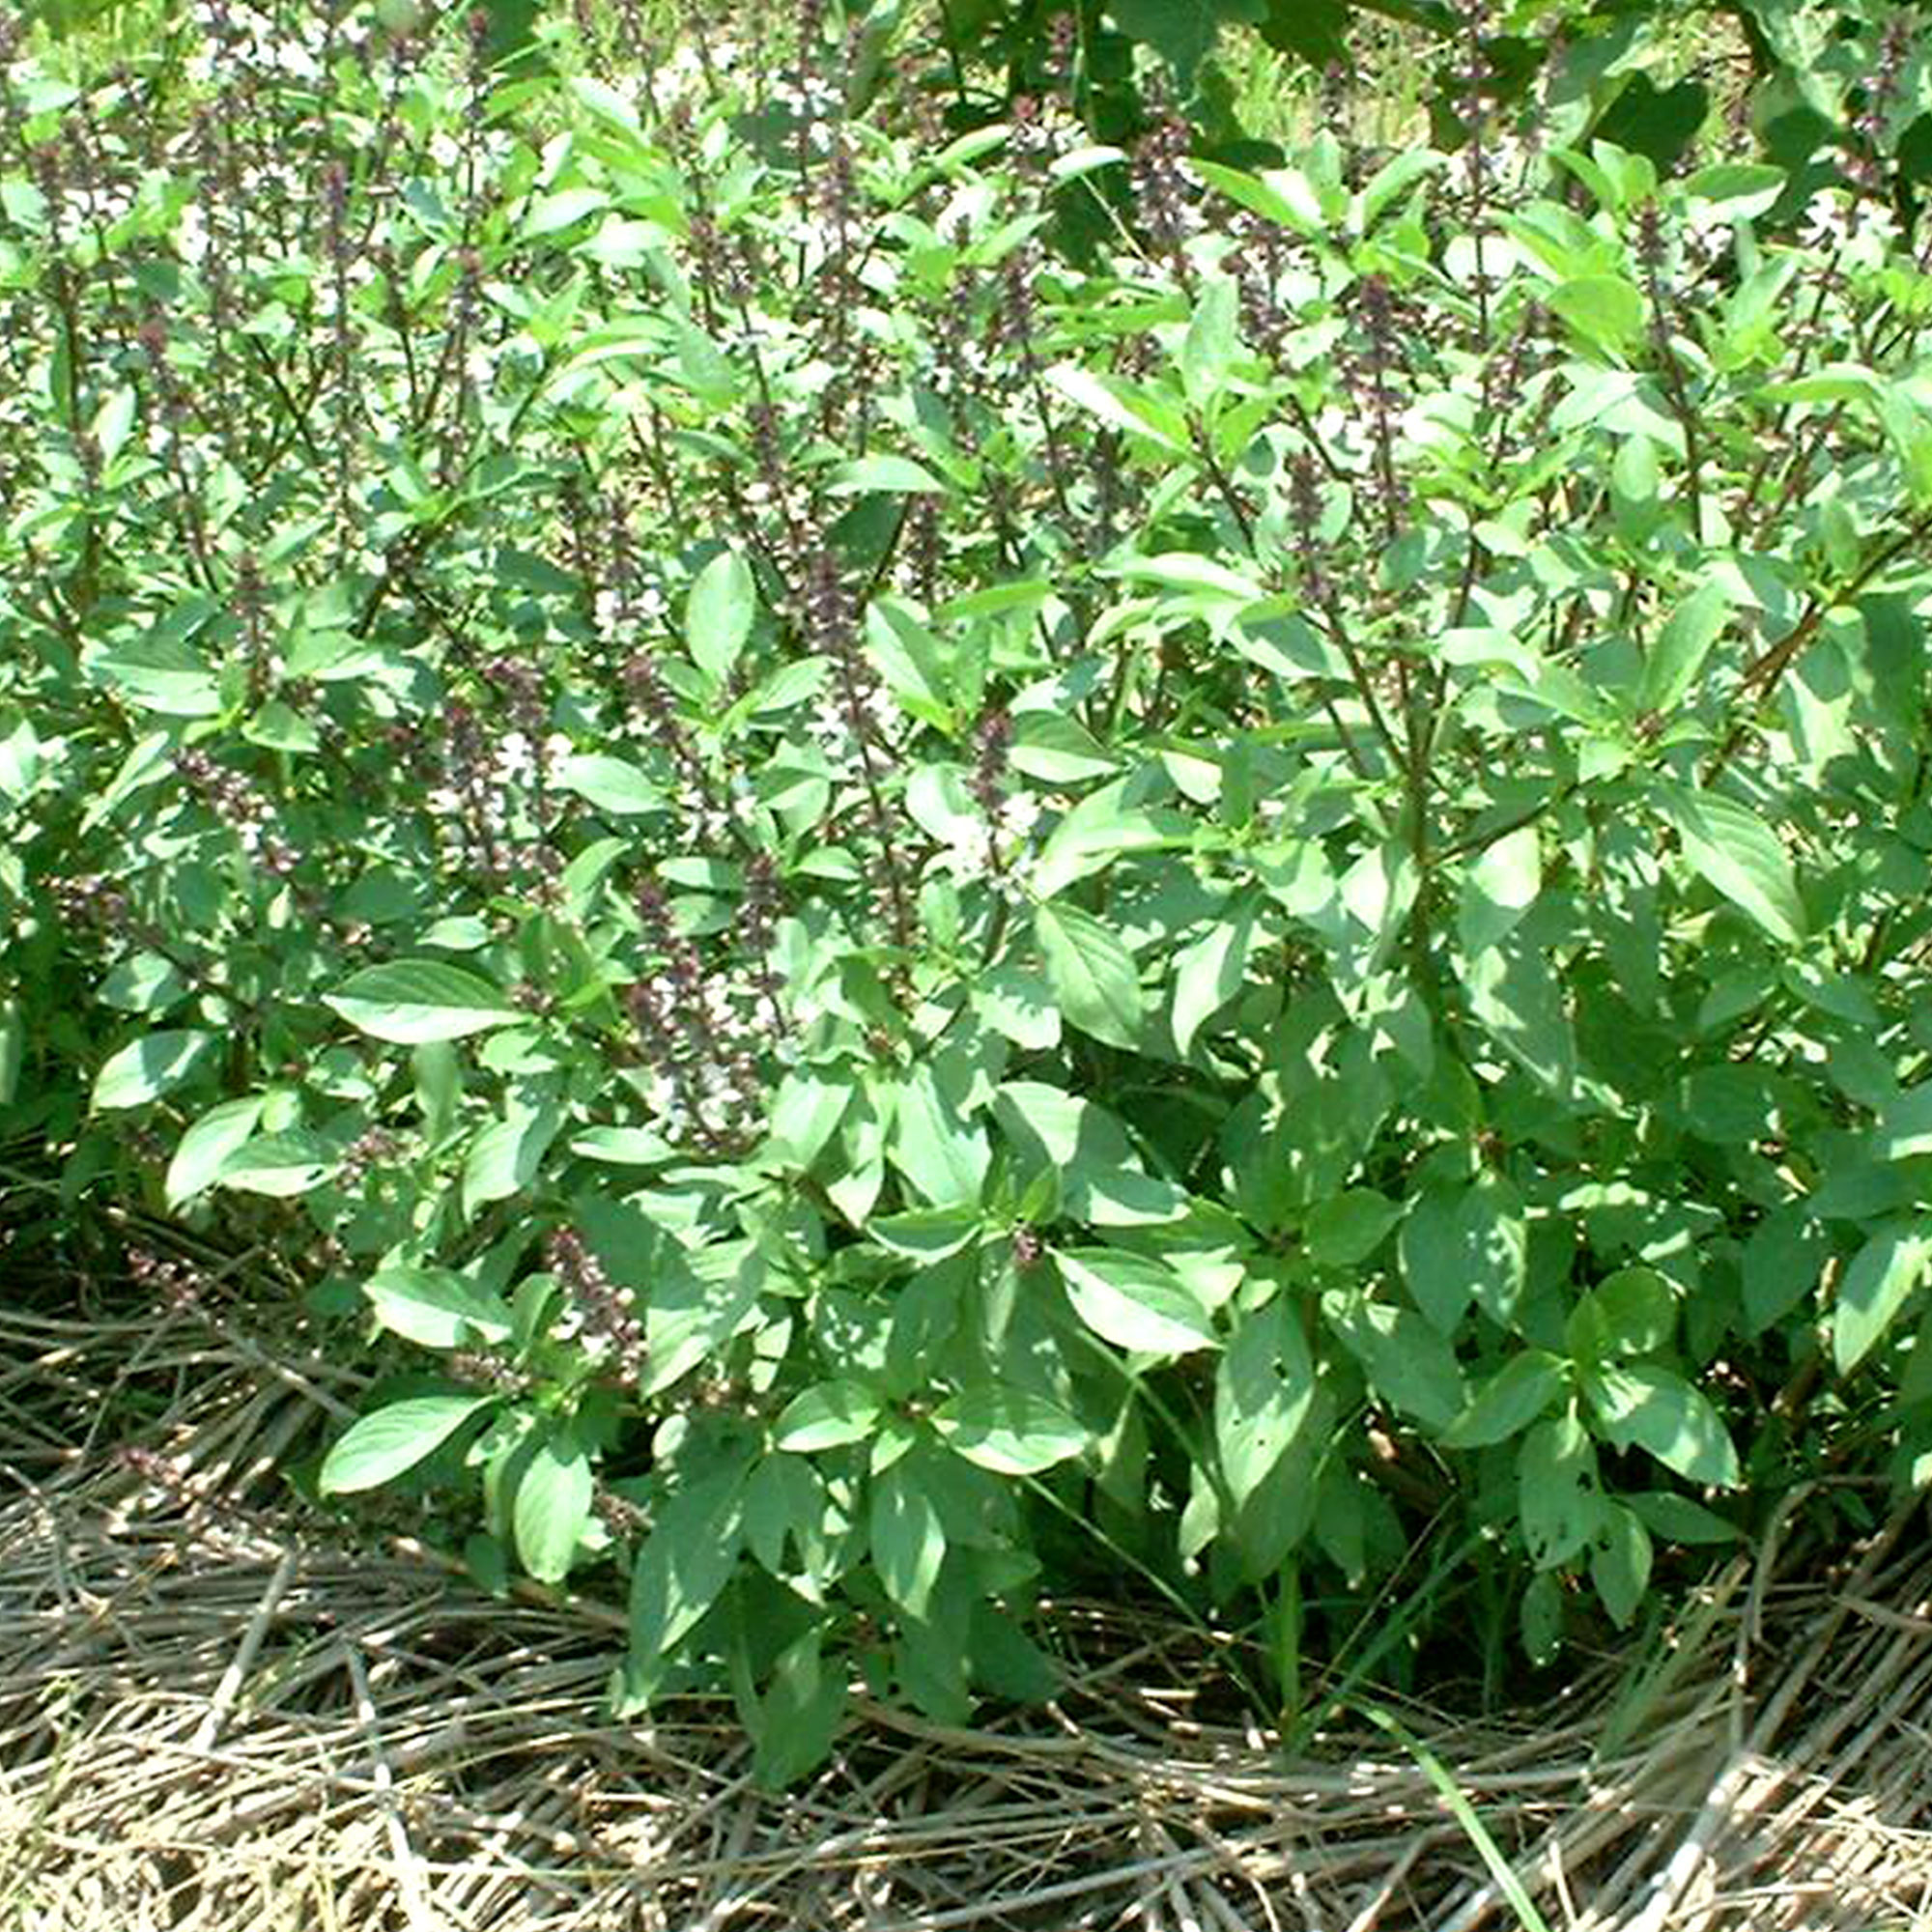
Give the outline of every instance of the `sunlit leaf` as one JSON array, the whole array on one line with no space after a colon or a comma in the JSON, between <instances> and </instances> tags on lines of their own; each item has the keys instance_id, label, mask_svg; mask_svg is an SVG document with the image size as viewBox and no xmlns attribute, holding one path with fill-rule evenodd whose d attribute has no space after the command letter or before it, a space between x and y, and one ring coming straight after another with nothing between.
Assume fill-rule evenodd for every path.
<instances>
[{"instance_id":1,"label":"sunlit leaf","mask_svg":"<svg viewBox=\"0 0 1932 1932\"><path fill-rule=\"evenodd\" d=\"M144 1035L114 1053L101 1066L94 1084L91 1099L96 1111L112 1111L141 1106L174 1090L191 1077L215 1045L215 1036L204 1030L161 1030Z\"/></svg>"},{"instance_id":2,"label":"sunlit leaf","mask_svg":"<svg viewBox=\"0 0 1932 1932\"><path fill-rule=\"evenodd\" d=\"M1055 1252L1054 1258L1077 1315L1095 1334L1121 1348L1150 1354L1179 1355L1215 1345L1217 1338L1209 1316L1173 1269L1157 1260L1118 1250L1088 1248Z\"/></svg>"},{"instance_id":3,"label":"sunlit leaf","mask_svg":"<svg viewBox=\"0 0 1932 1932\"><path fill-rule=\"evenodd\" d=\"M1291 1299L1284 1294L1240 1321L1217 1368L1214 1403L1215 1440L1222 1476L1237 1508L1259 1489L1286 1454L1310 1412L1315 1386L1315 1367L1299 1317Z\"/></svg>"},{"instance_id":4,"label":"sunlit leaf","mask_svg":"<svg viewBox=\"0 0 1932 1932\"><path fill-rule=\"evenodd\" d=\"M838 1379L818 1383L802 1391L787 1404L775 1422L772 1439L778 1448L800 1455L843 1446L866 1439L878 1424L883 1406L877 1391L853 1380Z\"/></svg>"},{"instance_id":5,"label":"sunlit leaf","mask_svg":"<svg viewBox=\"0 0 1932 1932\"><path fill-rule=\"evenodd\" d=\"M1641 1447L1669 1468L1690 1480L1721 1488L1736 1487L1741 1477L1737 1454L1720 1417L1708 1398L1673 1371L1642 1364L1601 1368L1586 1378L1585 1385L1606 1436L1619 1448Z\"/></svg>"},{"instance_id":6,"label":"sunlit leaf","mask_svg":"<svg viewBox=\"0 0 1932 1932\"><path fill-rule=\"evenodd\" d=\"M1146 1006L1134 956L1116 933L1092 915L1072 906L1040 904L1034 909L1033 923L1046 977L1067 1022L1101 1040L1127 1049L1137 1043Z\"/></svg>"},{"instance_id":7,"label":"sunlit leaf","mask_svg":"<svg viewBox=\"0 0 1932 1932\"><path fill-rule=\"evenodd\" d=\"M500 989L469 971L435 961L408 960L362 969L324 998L326 1003L360 1032L387 1041L412 1044L457 1038L526 1019L526 1015L509 1004Z\"/></svg>"},{"instance_id":8,"label":"sunlit leaf","mask_svg":"<svg viewBox=\"0 0 1932 1932\"><path fill-rule=\"evenodd\" d=\"M425 1347L446 1350L473 1341L497 1342L508 1339L512 1327L509 1308L450 1270L393 1265L379 1269L364 1282L362 1293L384 1329Z\"/></svg>"},{"instance_id":9,"label":"sunlit leaf","mask_svg":"<svg viewBox=\"0 0 1932 1932\"><path fill-rule=\"evenodd\" d=\"M545 1583L562 1582L591 1518L594 1485L591 1463L575 1428L566 1424L546 1434L518 1476L512 1512L512 1523L519 1558L530 1576Z\"/></svg>"},{"instance_id":10,"label":"sunlit leaf","mask_svg":"<svg viewBox=\"0 0 1932 1932\"><path fill-rule=\"evenodd\" d=\"M981 1467L1005 1475L1034 1474L1084 1453L1092 1439L1090 1432L1061 1406L1044 1397L993 1383L967 1389L948 1399L932 1413L932 1425L954 1452Z\"/></svg>"},{"instance_id":11,"label":"sunlit leaf","mask_svg":"<svg viewBox=\"0 0 1932 1932\"><path fill-rule=\"evenodd\" d=\"M1860 1364L1883 1337L1912 1293L1926 1281L1932 1263L1932 1222L1900 1219L1885 1224L1870 1236L1847 1266L1833 1302L1833 1356L1839 1375L1848 1374Z\"/></svg>"},{"instance_id":12,"label":"sunlit leaf","mask_svg":"<svg viewBox=\"0 0 1932 1932\"><path fill-rule=\"evenodd\" d=\"M318 1481L324 1494L352 1492L377 1488L412 1468L436 1451L468 1421L496 1405L497 1398L488 1395L440 1395L412 1398L388 1405L355 1422L326 1456Z\"/></svg>"},{"instance_id":13,"label":"sunlit leaf","mask_svg":"<svg viewBox=\"0 0 1932 1932\"><path fill-rule=\"evenodd\" d=\"M1682 842L1687 860L1716 890L1735 903L1776 938L1795 944L1804 940L1808 924L1787 852L1771 827L1749 808L1724 796L1658 780L1654 794Z\"/></svg>"}]
</instances>

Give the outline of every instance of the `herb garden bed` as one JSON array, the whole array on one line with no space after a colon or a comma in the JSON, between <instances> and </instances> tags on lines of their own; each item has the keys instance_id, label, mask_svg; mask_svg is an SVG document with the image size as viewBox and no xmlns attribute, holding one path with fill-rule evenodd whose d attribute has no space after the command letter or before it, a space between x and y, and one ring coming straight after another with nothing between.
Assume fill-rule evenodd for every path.
<instances>
[{"instance_id":1,"label":"herb garden bed","mask_svg":"<svg viewBox=\"0 0 1932 1932\"><path fill-rule=\"evenodd\" d=\"M327 1387L266 1377L259 1355L190 1321L59 1321L0 1314L0 1462L17 1473L0 1520L0 1911L7 1932L123 1932L342 1927L425 1932L774 1926L896 1932L1145 1925L1151 1932L1472 1932L1479 1926L1712 1932L1775 1927L1907 1932L1932 1898L1932 1801L1920 1718L1932 1699L1932 1564L1916 1506L1854 1550L1773 1539L1755 1560L1735 1559L1658 1640L1596 1659L1563 1698L1508 1721L1462 1719L1389 1699L1407 1744L1349 1714L1290 1760L1263 1733L1211 1710L1221 1663L1197 1634L1133 1608L1054 1605L1065 1685L1048 1708L960 1730L862 1703L823 1770L788 1797L761 1792L730 1709L681 1703L643 1726L613 1724L601 1707L621 1610L596 1602L488 1597L411 1546L345 1548L327 1526L276 1504L265 1471L327 1421ZM92 1418L124 1412L130 1378L181 1388L128 1454L87 1436ZM1524 1889L1515 1907L1483 1860L1492 1845Z\"/></svg>"},{"instance_id":2,"label":"herb garden bed","mask_svg":"<svg viewBox=\"0 0 1932 1932\"><path fill-rule=\"evenodd\" d=\"M1218 138L1209 32L1132 31L1155 6L1026 8L977 47L920 41L920 11L802 4L665 56L640 10L208 4L114 72L0 14L0 1899L22 1924L965 1928L1923 1927L1928 1910L1926 1488L1932 1484L1932 265L1912 176L1932 144L1932 71L1904 13L1752 1L1716 50L1763 142L1668 72L1654 11L1457 0L1430 143L1371 152L1339 114L1291 152ZM1592 27L1531 59L1516 27Z\"/></svg>"}]
</instances>

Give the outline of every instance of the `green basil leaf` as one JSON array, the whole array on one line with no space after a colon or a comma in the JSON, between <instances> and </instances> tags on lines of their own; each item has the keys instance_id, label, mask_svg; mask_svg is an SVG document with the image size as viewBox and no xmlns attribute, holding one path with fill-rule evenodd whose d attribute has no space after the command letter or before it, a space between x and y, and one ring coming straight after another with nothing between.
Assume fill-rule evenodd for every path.
<instances>
[{"instance_id":1,"label":"green basil leaf","mask_svg":"<svg viewBox=\"0 0 1932 1932\"><path fill-rule=\"evenodd\" d=\"M160 1030L143 1036L115 1052L100 1067L92 1089L91 1105L97 1111L112 1111L143 1106L188 1081L216 1043L215 1036L203 1029Z\"/></svg>"},{"instance_id":2,"label":"green basil leaf","mask_svg":"<svg viewBox=\"0 0 1932 1932\"><path fill-rule=\"evenodd\" d=\"M932 1425L952 1451L978 1466L1005 1475L1034 1474L1083 1454L1092 1442L1091 1433L1065 1409L1045 1397L997 1384L983 1384L956 1393L932 1412Z\"/></svg>"},{"instance_id":3,"label":"green basil leaf","mask_svg":"<svg viewBox=\"0 0 1932 1932\"><path fill-rule=\"evenodd\" d=\"M377 1488L426 1460L467 1422L497 1405L499 1399L490 1395L440 1395L412 1398L388 1405L355 1422L325 1457L318 1485L324 1494L355 1492Z\"/></svg>"},{"instance_id":4,"label":"green basil leaf","mask_svg":"<svg viewBox=\"0 0 1932 1932\"><path fill-rule=\"evenodd\" d=\"M1621 1450L1636 1445L1687 1479L1719 1488L1736 1488L1742 1478L1736 1451L1719 1415L1708 1399L1676 1373L1647 1364L1601 1368L1584 1378L1590 1401L1607 1438Z\"/></svg>"},{"instance_id":5,"label":"green basil leaf","mask_svg":"<svg viewBox=\"0 0 1932 1932\"><path fill-rule=\"evenodd\" d=\"M1214 1346L1218 1340L1209 1316L1173 1269L1155 1259L1112 1249L1089 1248L1054 1252L1054 1258L1075 1311L1084 1323L1104 1340L1135 1352L1173 1356Z\"/></svg>"},{"instance_id":6,"label":"green basil leaf","mask_svg":"<svg viewBox=\"0 0 1932 1932\"><path fill-rule=\"evenodd\" d=\"M1137 1044L1144 1021L1145 1004L1135 958L1118 935L1091 915L1074 907L1042 905L1035 907L1033 921L1046 977L1066 1022L1105 1042L1128 1050Z\"/></svg>"},{"instance_id":7,"label":"green basil leaf","mask_svg":"<svg viewBox=\"0 0 1932 1932\"><path fill-rule=\"evenodd\" d=\"M543 1437L518 1476L512 1509L512 1527L520 1561L532 1577L550 1584L563 1582L592 1515L594 1482L589 1459L574 1426L563 1424Z\"/></svg>"},{"instance_id":8,"label":"green basil leaf","mask_svg":"<svg viewBox=\"0 0 1932 1932\"><path fill-rule=\"evenodd\" d=\"M395 1043L413 1044L451 1039L528 1019L509 1003L499 988L467 970L434 961L408 960L362 969L323 1001L361 1033Z\"/></svg>"}]
</instances>

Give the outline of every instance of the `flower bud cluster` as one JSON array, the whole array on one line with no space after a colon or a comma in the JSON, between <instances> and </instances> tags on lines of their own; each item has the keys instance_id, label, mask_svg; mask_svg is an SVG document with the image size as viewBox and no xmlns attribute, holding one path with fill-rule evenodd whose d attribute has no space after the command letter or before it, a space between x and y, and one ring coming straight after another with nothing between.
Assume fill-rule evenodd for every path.
<instances>
[{"instance_id":1,"label":"flower bud cluster","mask_svg":"<svg viewBox=\"0 0 1932 1932\"><path fill-rule=\"evenodd\" d=\"M932 493L923 493L907 497L900 552L903 559L901 581L911 592L930 608L941 601L940 575L943 559L940 522L941 499Z\"/></svg>"},{"instance_id":2,"label":"flower bud cluster","mask_svg":"<svg viewBox=\"0 0 1932 1932\"><path fill-rule=\"evenodd\" d=\"M528 756L530 773L541 789L547 776L550 713L542 671L526 660L502 653L486 661L480 668L485 679L502 698L504 711L517 741L516 753Z\"/></svg>"},{"instance_id":3,"label":"flower bud cluster","mask_svg":"<svg viewBox=\"0 0 1932 1932\"><path fill-rule=\"evenodd\" d=\"M1057 156L1076 147L1085 135L1078 119L1056 93L1018 95L1009 108L1009 136L1006 152L1019 182L1043 194L1051 192L1050 165Z\"/></svg>"},{"instance_id":4,"label":"flower bud cluster","mask_svg":"<svg viewBox=\"0 0 1932 1932\"><path fill-rule=\"evenodd\" d=\"M71 926L91 930L103 937L121 936L129 928L131 904L124 889L99 873L51 876L43 882L62 921Z\"/></svg>"},{"instance_id":5,"label":"flower bud cluster","mask_svg":"<svg viewBox=\"0 0 1932 1932\"><path fill-rule=\"evenodd\" d=\"M498 1355L484 1350L462 1350L453 1351L444 1358L450 1375L459 1381L511 1398L518 1398L528 1394L534 1386L533 1378Z\"/></svg>"},{"instance_id":6,"label":"flower bud cluster","mask_svg":"<svg viewBox=\"0 0 1932 1932\"><path fill-rule=\"evenodd\" d=\"M692 1141L706 1151L725 1154L747 1145L761 1086L757 1065L725 979L708 974L695 941L675 928L662 886L647 876L637 888L636 904L644 939L647 967L626 991L625 1002L645 1059L658 1075L662 1091L660 1126L672 1141ZM760 890L756 919L767 921L775 878ZM767 979L762 988L776 1012L776 986Z\"/></svg>"},{"instance_id":7,"label":"flower bud cluster","mask_svg":"<svg viewBox=\"0 0 1932 1932\"><path fill-rule=\"evenodd\" d=\"M522 836L518 825L518 782L529 779L533 788L532 810L540 816L543 809L543 780L554 746L546 730L493 732L470 705L452 699L444 709L440 781L428 801L451 845L453 861L484 887L516 886L543 897L565 863L537 824L535 837ZM497 660L499 669L507 664L513 678L520 671L513 661Z\"/></svg>"},{"instance_id":8,"label":"flower bud cluster","mask_svg":"<svg viewBox=\"0 0 1932 1932\"><path fill-rule=\"evenodd\" d=\"M1173 257L1184 282L1192 277L1181 250L1201 226L1195 191L1183 169L1192 139L1188 125L1178 113L1168 113L1136 145L1131 165L1137 214L1150 245L1160 254Z\"/></svg>"},{"instance_id":9,"label":"flower bud cluster","mask_svg":"<svg viewBox=\"0 0 1932 1932\"><path fill-rule=\"evenodd\" d=\"M1881 35L1876 62L1864 88L1862 103L1852 119L1853 140L1844 160L1845 172L1858 187L1872 195L1883 194L1886 185L1881 158L1890 146L1890 121L1902 94L1905 74L1913 51L1914 30L1910 14L1902 8L1891 15Z\"/></svg>"},{"instance_id":10,"label":"flower bud cluster","mask_svg":"<svg viewBox=\"0 0 1932 1932\"><path fill-rule=\"evenodd\" d=\"M198 1313L203 1311L210 1280L201 1270L181 1260L163 1258L145 1248L129 1247L126 1256L128 1277L134 1286L155 1298L162 1307L177 1313Z\"/></svg>"},{"instance_id":11,"label":"flower bud cluster","mask_svg":"<svg viewBox=\"0 0 1932 1932\"><path fill-rule=\"evenodd\" d=\"M402 1144L394 1133L379 1126L372 1126L360 1134L344 1150L337 1162L334 1179L336 1185L346 1190L353 1190L360 1185L372 1170L394 1165L402 1151Z\"/></svg>"},{"instance_id":12,"label":"flower bud cluster","mask_svg":"<svg viewBox=\"0 0 1932 1932\"><path fill-rule=\"evenodd\" d=\"M714 316L721 311L737 313L751 300L758 283L754 264L746 241L737 231L724 232L710 213L699 208L687 218L687 239L693 253L696 285Z\"/></svg>"},{"instance_id":13,"label":"flower bud cluster","mask_svg":"<svg viewBox=\"0 0 1932 1932\"><path fill-rule=\"evenodd\" d=\"M1231 255L1240 304L1242 336L1281 370L1288 368L1286 340L1293 324L1280 297L1287 264L1282 230L1277 223L1266 221L1245 210L1236 210L1228 222L1235 247Z\"/></svg>"},{"instance_id":14,"label":"flower bud cluster","mask_svg":"<svg viewBox=\"0 0 1932 1932\"><path fill-rule=\"evenodd\" d=\"M990 816L996 816L1005 800L1004 781L1013 732L1011 718L1005 709L996 707L984 714L978 725L975 767L967 782L970 793Z\"/></svg>"},{"instance_id":15,"label":"flower bud cluster","mask_svg":"<svg viewBox=\"0 0 1932 1932\"><path fill-rule=\"evenodd\" d=\"M1355 289L1355 309L1361 338L1359 395L1367 413L1374 495L1384 530L1392 536L1400 525L1405 495L1396 459L1397 402L1392 380L1404 361L1404 329L1398 318L1393 291L1383 275L1372 273L1362 277Z\"/></svg>"},{"instance_id":16,"label":"flower bud cluster","mask_svg":"<svg viewBox=\"0 0 1932 1932\"><path fill-rule=\"evenodd\" d=\"M873 747L890 756L890 748L882 743L886 723L878 676L860 645L857 615L833 551L821 545L810 557L802 601L802 628L808 648L829 659L836 692L838 719L844 728L846 746L863 752ZM837 749L839 742L835 728L821 734L830 749Z\"/></svg>"},{"instance_id":17,"label":"flower bud cluster","mask_svg":"<svg viewBox=\"0 0 1932 1932\"><path fill-rule=\"evenodd\" d=\"M646 1376L648 1352L645 1328L638 1310L635 1291L612 1283L606 1269L577 1231L567 1227L554 1230L546 1242L546 1260L580 1320L580 1335L605 1357L618 1381L635 1389Z\"/></svg>"},{"instance_id":18,"label":"flower bud cluster","mask_svg":"<svg viewBox=\"0 0 1932 1932\"><path fill-rule=\"evenodd\" d=\"M752 962L752 970L765 1009L768 1033L776 1039L790 1030L780 998L780 982L771 963L777 933L777 923L784 903L778 863L769 851L759 850L745 863L745 893L740 904L736 931L739 949Z\"/></svg>"},{"instance_id":19,"label":"flower bud cluster","mask_svg":"<svg viewBox=\"0 0 1932 1932\"><path fill-rule=\"evenodd\" d=\"M174 766L199 802L235 836L244 854L273 875L284 878L296 869L299 855L270 824L276 808L247 777L223 765L196 748L184 747L175 753Z\"/></svg>"},{"instance_id":20,"label":"flower bud cluster","mask_svg":"<svg viewBox=\"0 0 1932 1932\"><path fill-rule=\"evenodd\" d=\"M258 557L252 550L244 550L236 560L230 608L242 629L244 658L248 675L250 702L259 705L267 696L273 668L265 627L269 599Z\"/></svg>"},{"instance_id":21,"label":"flower bud cluster","mask_svg":"<svg viewBox=\"0 0 1932 1932\"><path fill-rule=\"evenodd\" d=\"M1289 464L1288 510L1299 545L1298 561L1301 601L1318 610L1326 604L1332 592L1323 558L1323 545L1321 527L1323 514L1320 462L1305 446L1294 453Z\"/></svg>"},{"instance_id":22,"label":"flower bud cluster","mask_svg":"<svg viewBox=\"0 0 1932 1932\"><path fill-rule=\"evenodd\" d=\"M831 661L838 723L843 727L845 746L840 748L837 736L820 734L829 752L846 751L855 760L864 796L864 809L883 870L882 903L897 944L910 942L911 921L895 818L887 810L881 785L897 761L897 753L890 739L891 717L880 681L860 644L858 617L832 549L823 545L812 554L802 603L801 627L809 647Z\"/></svg>"},{"instance_id":23,"label":"flower bud cluster","mask_svg":"<svg viewBox=\"0 0 1932 1932\"><path fill-rule=\"evenodd\" d=\"M677 708L676 700L651 653L640 649L625 659L619 676L633 714L647 735L666 754L698 810L716 812L721 805L709 769Z\"/></svg>"},{"instance_id":24,"label":"flower bud cluster","mask_svg":"<svg viewBox=\"0 0 1932 1932\"><path fill-rule=\"evenodd\" d=\"M168 336L165 317L159 309L151 307L137 327L136 338L158 399L162 418L171 430L177 431L185 424L188 412L187 391L174 372L167 355Z\"/></svg>"}]
</instances>

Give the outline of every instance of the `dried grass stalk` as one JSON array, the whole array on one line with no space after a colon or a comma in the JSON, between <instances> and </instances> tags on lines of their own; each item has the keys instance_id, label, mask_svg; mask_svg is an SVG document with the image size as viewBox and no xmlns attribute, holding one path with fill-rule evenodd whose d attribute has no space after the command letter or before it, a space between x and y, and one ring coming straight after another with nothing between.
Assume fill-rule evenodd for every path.
<instances>
[{"instance_id":1,"label":"dried grass stalk","mask_svg":"<svg viewBox=\"0 0 1932 1932\"><path fill-rule=\"evenodd\" d=\"M1150 1932L1477 1932L1516 1917L1423 1768L1372 1726L1343 1723L1292 1764L1268 1735L1189 1715L1209 1658L1195 1635L1093 1607L1066 1606L1059 1635L1079 1662L1051 1711L959 1731L864 1704L834 1760L799 1793L761 1795L729 1717L693 1706L633 1728L600 1710L618 1613L610 1605L484 1597L399 1537L382 1553L345 1549L274 1501L273 1464L353 1392L322 1363L270 1374L260 1350L186 1325L0 1318L0 1925L25 1932L569 1932L572 1927L935 1932L1139 1926ZM1932 1797L1925 1715L1932 1692L1932 1573L1917 1506L1896 1516L1840 1577L1780 1541L1713 1582L1649 1674L1607 1659L1525 1726L1402 1710L1401 1722L1449 1773L1547 1923L1576 1932L1932 1927ZM112 1437L133 1418L146 1455L130 1464Z\"/></svg>"}]
</instances>

